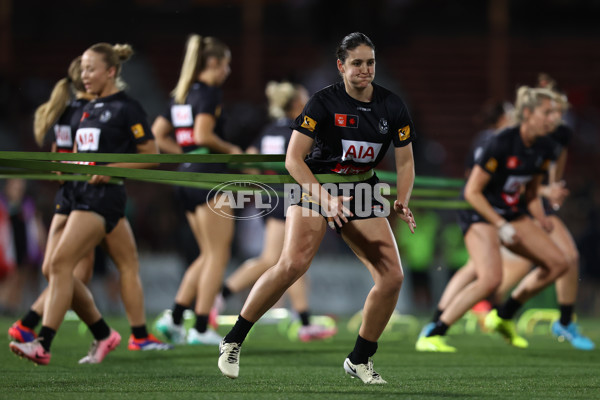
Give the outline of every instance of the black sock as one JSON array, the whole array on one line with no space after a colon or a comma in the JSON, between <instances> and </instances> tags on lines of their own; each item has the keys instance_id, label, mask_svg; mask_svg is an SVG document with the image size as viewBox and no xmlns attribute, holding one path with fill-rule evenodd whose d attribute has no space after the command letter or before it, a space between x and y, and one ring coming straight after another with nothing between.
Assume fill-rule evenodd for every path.
<instances>
[{"instance_id":1,"label":"black sock","mask_svg":"<svg viewBox=\"0 0 600 400\"><path fill-rule=\"evenodd\" d=\"M172 311L172 318L175 325L181 325L182 323L184 311L189 307L176 303L175 304Z\"/></svg>"},{"instance_id":2,"label":"black sock","mask_svg":"<svg viewBox=\"0 0 600 400\"><path fill-rule=\"evenodd\" d=\"M41 320L41 316L34 311L30 309L27 313L21 320L21 324L26 327L32 329L33 329L38 325Z\"/></svg>"},{"instance_id":3,"label":"black sock","mask_svg":"<svg viewBox=\"0 0 600 400\"><path fill-rule=\"evenodd\" d=\"M233 293L229 287L225 284L223 284L221 292L221 296L222 295L224 299L226 299L232 295Z\"/></svg>"},{"instance_id":4,"label":"black sock","mask_svg":"<svg viewBox=\"0 0 600 400\"><path fill-rule=\"evenodd\" d=\"M438 308L437 308L434 313L434 315L431 321L435 323L440 320L439 319L443 312L444 311Z\"/></svg>"},{"instance_id":5,"label":"black sock","mask_svg":"<svg viewBox=\"0 0 600 400\"><path fill-rule=\"evenodd\" d=\"M224 341L228 343L237 343L241 345L252 327L254 323L246 320L240 315L239 315L237 320L235 324L229 333L225 336Z\"/></svg>"},{"instance_id":6,"label":"black sock","mask_svg":"<svg viewBox=\"0 0 600 400\"><path fill-rule=\"evenodd\" d=\"M39 336L41 340L40 342L44 349L49 352L51 344L56 334L56 331L48 327L44 326L43 325L39 333Z\"/></svg>"},{"instance_id":7,"label":"black sock","mask_svg":"<svg viewBox=\"0 0 600 400\"><path fill-rule=\"evenodd\" d=\"M308 311L304 311L299 313L300 321L301 319L302 326L306 326L310 325L310 312Z\"/></svg>"},{"instance_id":8,"label":"black sock","mask_svg":"<svg viewBox=\"0 0 600 400\"><path fill-rule=\"evenodd\" d=\"M109 327L103 319L104 318L100 318L98 321L88 326L95 340L99 341L102 340L107 339L110 334L110 329Z\"/></svg>"},{"instance_id":9,"label":"black sock","mask_svg":"<svg viewBox=\"0 0 600 400\"><path fill-rule=\"evenodd\" d=\"M503 319L512 319L518 310L523 304L511 297L509 297L505 303L498 308L498 316Z\"/></svg>"},{"instance_id":10,"label":"black sock","mask_svg":"<svg viewBox=\"0 0 600 400\"><path fill-rule=\"evenodd\" d=\"M133 336L137 339L142 339L148 337L148 334L147 329L145 323L144 325L133 327L132 325L131 329Z\"/></svg>"},{"instance_id":11,"label":"black sock","mask_svg":"<svg viewBox=\"0 0 600 400\"><path fill-rule=\"evenodd\" d=\"M427 337L439 335L440 336L444 336L449 328L449 325L445 324L445 323L438 319L435 326L427 336L429 336Z\"/></svg>"},{"instance_id":12,"label":"black sock","mask_svg":"<svg viewBox=\"0 0 600 400\"><path fill-rule=\"evenodd\" d=\"M365 339L358 335L353 351L347 356L353 364L365 364L369 361L367 360L374 355L376 351L378 346L377 342L372 342Z\"/></svg>"},{"instance_id":13,"label":"black sock","mask_svg":"<svg viewBox=\"0 0 600 400\"><path fill-rule=\"evenodd\" d=\"M568 305L562 304L559 305L560 313L560 321L561 325L565 326L565 327L569 325L572 321L574 306L573 304Z\"/></svg>"},{"instance_id":14,"label":"black sock","mask_svg":"<svg viewBox=\"0 0 600 400\"><path fill-rule=\"evenodd\" d=\"M208 323L209 316L207 315L200 315L196 314L196 319L194 327L199 333L203 333L206 332Z\"/></svg>"}]
</instances>

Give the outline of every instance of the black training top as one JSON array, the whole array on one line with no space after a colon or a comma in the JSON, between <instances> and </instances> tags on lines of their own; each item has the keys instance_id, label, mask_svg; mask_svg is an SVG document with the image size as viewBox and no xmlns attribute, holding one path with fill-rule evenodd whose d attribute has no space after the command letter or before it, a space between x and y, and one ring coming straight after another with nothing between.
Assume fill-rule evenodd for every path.
<instances>
[{"instance_id":1,"label":"black training top","mask_svg":"<svg viewBox=\"0 0 600 400\"><path fill-rule=\"evenodd\" d=\"M496 133L496 129L485 129L477 134L471 145L470 151L468 152L467 157L465 161L465 167L467 171L472 169L474 165L476 160L482 153L484 147L488 140Z\"/></svg>"},{"instance_id":2,"label":"black training top","mask_svg":"<svg viewBox=\"0 0 600 400\"><path fill-rule=\"evenodd\" d=\"M561 146L561 151L563 147L564 148L568 147L568 146L573 135L573 130L565 124L562 124L557 127L558 128L547 136L552 139L556 142Z\"/></svg>"},{"instance_id":3,"label":"black training top","mask_svg":"<svg viewBox=\"0 0 600 400\"><path fill-rule=\"evenodd\" d=\"M153 138L147 119L146 113L138 102L122 91L112 95L91 101L85 106L79 127L76 134L77 151L83 153L137 153L137 145Z\"/></svg>"},{"instance_id":4,"label":"black training top","mask_svg":"<svg viewBox=\"0 0 600 400\"><path fill-rule=\"evenodd\" d=\"M491 179L483 190L483 194L498 213L502 215L507 213L523 211L525 205L521 198L522 190L527 183L532 180L534 175L546 172L550 161L556 159L556 146L547 137L539 138L530 147L526 147L521 138L519 124L517 126L505 129L489 138L484 147L480 157L475 160L476 164L480 166L491 175Z\"/></svg>"},{"instance_id":5,"label":"black training top","mask_svg":"<svg viewBox=\"0 0 600 400\"><path fill-rule=\"evenodd\" d=\"M56 152L72 152L73 150L75 133L78 129L83 112L83 108L89 101L85 99L77 99L69 103L69 104L54 126L53 125L54 136L53 140L56 144Z\"/></svg>"},{"instance_id":6,"label":"black training top","mask_svg":"<svg viewBox=\"0 0 600 400\"><path fill-rule=\"evenodd\" d=\"M304 109L290 127L314 139L314 148L305 161L313 173L321 173L358 174L374 168L385 155L391 141L398 147L406 146L415 139L415 130L408 110L401 98L388 90L373 83L373 94L372 101L367 103L356 100L346 93L343 81L322 89L311 97Z\"/></svg>"},{"instance_id":7,"label":"black training top","mask_svg":"<svg viewBox=\"0 0 600 400\"><path fill-rule=\"evenodd\" d=\"M222 88L214 86L209 86L202 82L197 81L192 85L186 99L185 104L175 104L174 98L170 100L170 104L166 112L162 114L172 125L175 129L175 137L177 142L181 147L184 153L192 151L198 148L194 140L193 130L195 117L200 114L209 114L215 117L216 124L213 132L223 139L222 94Z\"/></svg>"},{"instance_id":8,"label":"black training top","mask_svg":"<svg viewBox=\"0 0 600 400\"><path fill-rule=\"evenodd\" d=\"M252 146L257 148L261 154L285 154L291 137L292 130L290 129L290 125L293 121L288 118L280 118L268 124L262 131L258 138L253 142Z\"/></svg>"}]
</instances>

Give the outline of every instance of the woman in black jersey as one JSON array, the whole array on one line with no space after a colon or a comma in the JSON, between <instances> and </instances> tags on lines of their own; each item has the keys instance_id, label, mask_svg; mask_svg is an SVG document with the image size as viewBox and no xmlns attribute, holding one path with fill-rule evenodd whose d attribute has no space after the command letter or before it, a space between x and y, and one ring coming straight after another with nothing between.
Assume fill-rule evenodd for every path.
<instances>
[{"instance_id":1,"label":"woman in black jersey","mask_svg":"<svg viewBox=\"0 0 600 400\"><path fill-rule=\"evenodd\" d=\"M578 325L573 319L574 306L577 296L579 273L579 254L575 243L567 227L556 213L556 209L560 208L568 192L562 180L566 163L567 147L573 132L562 120L562 114L568 106L568 101L564 95L557 93L557 106L555 116L555 128L548 136L557 145L556 160L550 164L547 176L547 182L540 186L539 193L542 197L545 212L553 226L550 236L554 242L564 254L568 262L569 269L555 281L556 294L560 315L559 320L552 322L552 334L557 337L566 339L574 348L582 350L591 350L595 348L593 341L580 333ZM535 264L528 258L517 255L503 246L501 250L502 260L502 282L491 298L493 305L497 306L503 302L508 292L517 285L520 280L527 275ZM426 334L432 329L442 313L459 291L476 278L476 271L471 259L467 264L456 273L448 283L438 305L433 321L424 327L421 334Z\"/></svg>"},{"instance_id":2,"label":"woman in black jersey","mask_svg":"<svg viewBox=\"0 0 600 400\"><path fill-rule=\"evenodd\" d=\"M538 81L538 86L548 88L556 92L557 106L555 116L555 128L548 136L557 146L557 159L550 165L545 184L540 186L539 194L542 198L545 213L553 226L550 236L566 257L568 264L568 270L555 281L556 296L560 315L559 319L553 322L551 328L552 334L556 337L567 340L575 348L581 350L592 350L596 347L592 340L580 333L579 326L573 319L575 305L577 298L579 275L579 253L573 237L564 223L557 213L569 193L563 180L567 156L567 148L573 134L572 129L563 122L563 114L569 107L568 100L565 95L557 91L555 81L546 74L540 74ZM503 254L503 280L494 297L498 304L503 300L506 294L512 288L530 271L532 264L530 260L510 254Z\"/></svg>"},{"instance_id":3,"label":"woman in black jersey","mask_svg":"<svg viewBox=\"0 0 600 400\"><path fill-rule=\"evenodd\" d=\"M350 185L349 190L344 190L348 185L319 185L314 173L334 173L346 175L371 172L383 157L390 143L394 142L397 174L397 198L393 208L414 233L415 223L408 205L414 181L414 163L411 143L416 135L407 108L399 97L373 82L375 71L375 52L373 42L364 34L356 32L345 36L337 50L337 67L343 81L325 88L313 95L302 113L291 126L294 130L286 155L286 167L291 175L302 187L303 193L287 211L284 247L278 263L263 274L253 287L236 323L220 345L219 369L226 377L235 378L239 375L239 354L241 345L252 326L308 268L318 249L328 225L340 232L342 237L368 269L374 279L374 286L367 297L363 311L363 320L354 349L343 363L344 370L353 377L357 377L367 384L380 384L387 383L373 369L372 357L377 349L377 342L395 308L403 278L400 259L395 239L386 217L389 212L389 203L379 197L377 179L374 175L363 182Z\"/></svg>"},{"instance_id":4,"label":"woman in black jersey","mask_svg":"<svg viewBox=\"0 0 600 400\"><path fill-rule=\"evenodd\" d=\"M169 108L164 114L156 118L152 128L160 150L165 153L212 153L241 154L241 148L223 139L222 91L221 87L230 73L231 54L229 48L219 39L212 37L204 37L194 34L189 37L179 80L173 92ZM223 215L233 215L232 209L226 205L220 208L221 215L214 213L208 203L218 201L214 191L187 187L178 187L177 192L185 210L188 222L200 249L200 254L187 269L177 292L173 310L166 310L157 321L155 327L174 343L218 345L221 339L215 330L208 326L210 312L219 290L230 255L230 248L234 232L234 220ZM224 164L186 163L179 167L178 171L209 173L223 173L228 171ZM183 323L183 313L191 304L196 297L195 311L196 317L195 326L186 333Z\"/></svg>"},{"instance_id":5,"label":"woman in black jersey","mask_svg":"<svg viewBox=\"0 0 600 400\"><path fill-rule=\"evenodd\" d=\"M253 154L286 154L292 131L289 126L302 111L309 97L308 91L302 85L295 85L289 82L278 82L272 81L267 84L266 93L269 104L269 115L272 120L262 131L258 138L245 152ZM277 204L271 212L264 217L265 222L264 243L261 254L257 257L246 260L235 272L226 279L221 292L221 296L217 302L219 311L224 306L223 302L230 296L239 292L253 285L259 277L279 259L283 248L285 225L285 210L283 198L279 198ZM302 341L308 341L328 338L334 335L337 331L336 327L325 326L311 322L307 292L308 288L307 276L303 274L287 291L293 308L301 319L301 326L298 331L298 338ZM283 185L272 189L283 191Z\"/></svg>"},{"instance_id":6,"label":"woman in black jersey","mask_svg":"<svg viewBox=\"0 0 600 400\"><path fill-rule=\"evenodd\" d=\"M72 275L77 263L91 252L115 227L124 216L126 196L124 185L108 184L109 176L94 175L86 182L74 182L69 197L71 211L67 218L60 238L51 254L48 270L49 285L44 310L42 327L38 338L28 343L11 342L10 349L38 364L48 364L50 360L50 346L66 312L72 305L83 321L96 321L88 324L95 339L87 356L81 359L79 363L98 363L120 343L120 335L106 324L95 305L91 294L83 282ZM82 79L86 92L97 98L84 106L80 123L74 138L75 147L78 152L119 153L156 153L157 149L146 119L146 115L139 103L121 91L120 75L121 63L130 58L133 52L129 45L112 45L100 42L85 51L81 59ZM113 167L149 168L156 164L109 163Z\"/></svg>"},{"instance_id":7,"label":"woman in black jersey","mask_svg":"<svg viewBox=\"0 0 600 400\"><path fill-rule=\"evenodd\" d=\"M465 243L476 272L476 279L458 292L444 310L432 329L417 340L416 347L417 351L455 352L456 348L446 344L445 335L449 327L477 302L486 298L496 290L502 281L502 269L501 244L514 252L537 262L538 266L525 277L513 292L512 296L498 311L494 310L486 318L486 327L502 334L511 345L522 348L529 346L525 339L517 335L512 317L521 305L565 273L568 267L566 258L548 234L553 228L552 223L545 215L538 193L538 189L550 162L555 156L555 147L546 136L554 129L555 94L547 89L522 87L517 91L516 110L517 125L506 129L490 138L486 143L481 155L477 159L464 189L464 197L475 209L459 212L459 221L465 236Z\"/></svg>"},{"instance_id":8,"label":"woman in black jersey","mask_svg":"<svg viewBox=\"0 0 600 400\"><path fill-rule=\"evenodd\" d=\"M86 92L81 77L81 55L70 64L67 78L63 78L56 84L48 101L36 109L34 120L34 133L36 141L40 147L44 146L46 135L50 130L53 138L51 147L53 152L72 152L74 148L73 138L78 127L83 113L83 107L96 96ZM120 273L121 295L132 330L130 342L143 343L144 349L165 349L169 347L146 332L143 292L139 275L139 266L135 241L127 218L123 217L112 232L106 236L102 244L111 257ZM71 209L70 191L73 185L69 181L61 183L55 198L55 210L49 230L45 253L50 256L60 239ZM8 333L13 340L23 343L33 341L37 336L34 330L42 318L46 296L48 289L45 288L25 316L10 327ZM85 284L89 283L93 273L94 251L90 252L78 262L74 270L74 276ZM44 275L48 277L50 257L45 257L42 268ZM74 99L70 101L71 91L74 95ZM140 346L135 347L130 350L138 350Z\"/></svg>"}]
</instances>

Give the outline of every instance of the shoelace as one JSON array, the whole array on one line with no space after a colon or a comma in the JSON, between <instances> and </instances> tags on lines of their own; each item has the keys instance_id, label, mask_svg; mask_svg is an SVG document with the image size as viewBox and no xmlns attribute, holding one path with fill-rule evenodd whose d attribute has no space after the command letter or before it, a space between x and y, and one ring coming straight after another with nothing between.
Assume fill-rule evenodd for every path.
<instances>
[{"instance_id":1,"label":"shoelace","mask_svg":"<svg viewBox=\"0 0 600 400\"><path fill-rule=\"evenodd\" d=\"M88 352L88 356L91 357L95 356L95 354L99 346L99 341L95 340L92 343L92 344L89 351Z\"/></svg>"},{"instance_id":2,"label":"shoelace","mask_svg":"<svg viewBox=\"0 0 600 400\"><path fill-rule=\"evenodd\" d=\"M230 351L229 352L227 360L230 363L237 363L238 361L240 346L234 343L233 343L231 347L232 347Z\"/></svg>"}]
</instances>

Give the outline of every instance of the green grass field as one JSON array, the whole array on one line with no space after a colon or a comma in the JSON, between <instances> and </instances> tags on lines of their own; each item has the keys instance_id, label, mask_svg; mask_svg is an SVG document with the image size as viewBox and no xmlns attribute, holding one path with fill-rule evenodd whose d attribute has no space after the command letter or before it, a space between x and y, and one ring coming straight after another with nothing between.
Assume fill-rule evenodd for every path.
<instances>
[{"instance_id":1,"label":"green grass field","mask_svg":"<svg viewBox=\"0 0 600 400\"><path fill-rule=\"evenodd\" d=\"M348 330L348 318L338 321L339 333L329 341L305 343L289 340L276 325L257 325L242 348L240 376L236 381L225 378L216 367L218 348L181 346L167 352L133 352L127 350L126 340L130 332L125 318L106 318L107 322L122 334L124 342L99 365L77 365L78 359L85 355L91 342L91 334L78 332L78 322L65 321L53 344L51 365L39 367L10 353L6 332L13 319L0 318L1 341L0 364L0 399L121 399L170 399L191 398L214 399L359 399L372 398L433 399L600 399L600 349L586 352L573 349L568 343L560 343L549 334L529 334L530 348L526 350L511 348L498 337L481 333L457 334L458 328L450 337L450 344L457 346L460 352L453 354L418 353L413 349L417 335L414 328L398 325L380 340L378 352L374 358L375 368L389 384L372 388L344 374L342 363L354 344L356 332ZM583 331L600 345L600 320L585 319L580 321Z\"/></svg>"}]
</instances>

